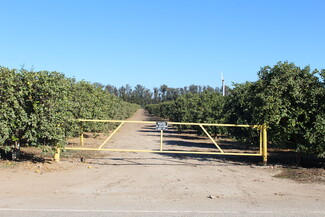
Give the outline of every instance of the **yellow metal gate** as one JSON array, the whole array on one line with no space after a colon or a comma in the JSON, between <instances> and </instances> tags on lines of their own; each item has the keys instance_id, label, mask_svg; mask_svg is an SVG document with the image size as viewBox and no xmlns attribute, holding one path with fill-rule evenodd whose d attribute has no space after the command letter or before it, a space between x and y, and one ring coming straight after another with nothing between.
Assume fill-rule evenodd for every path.
<instances>
[{"instance_id":1,"label":"yellow metal gate","mask_svg":"<svg viewBox=\"0 0 325 217\"><path fill-rule=\"evenodd\" d=\"M266 125L247 125L225 124L199 123L194 123L172 122L168 122L168 124L173 125L182 125L199 126L206 135L214 144L218 151L216 152L210 152L188 151L172 151L163 149L163 130L160 130L160 150L153 150L131 149L117 149L103 148L104 146L113 136L125 123L142 124L158 124L154 121L138 121L116 120L98 120L82 119L78 119L78 121L83 122L101 122L116 123L120 123L119 125L108 137L98 148L88 148L84 147L84 143L83 134L80 135L80 139L81 147L65 147L64 150L72 150L95 151L100 151L123 152L136 152L159 153L163 153L186 154L196 154L217 155L252 156L261 156L265 165L267 162L267 129ZM259 131L260 139L259 146L259 150L255 153L243 153L225 152L219 145L211 136L205 128L205 126L231 127L255 128ZM61 149L58 148L54 157L55 161L59 161Z\"/></svg>"}]
</instances>

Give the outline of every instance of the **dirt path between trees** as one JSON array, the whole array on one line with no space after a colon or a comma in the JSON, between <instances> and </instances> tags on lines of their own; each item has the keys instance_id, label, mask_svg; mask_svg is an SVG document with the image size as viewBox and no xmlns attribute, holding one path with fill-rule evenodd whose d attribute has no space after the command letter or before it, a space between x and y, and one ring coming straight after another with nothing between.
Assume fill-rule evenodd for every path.
<instances>
[{"instance_id":1,"label":"dirt path between trees","mask_svg":"<svg viewBox=\"0 0 325 217\"><path fill-rule=\"evenodd\" d=\"M325 216L325 185L321 183L298 183L291 180L275 178L274 175L280 173L280 168L258 166L229 160L217 156L167 155L149 153L110 152L91 158L87 158L85 164L74 160L64 159L58 164L59 170L39 172L33 170L14 168L0 168L0 216ZM159 149L159 132L155 132L151 126L138 124L125 124L105 147L116 148L143 149ZM200 150L213 148L200 145L205 142L198 139L192 142L191 150ZM139 110L130 120L150 120L143 110ZM177 143L172 141L178 139L167 135L165 146L166 150ZM189 142L178 145L186 149Z\"/></svg>"}]
</instances>

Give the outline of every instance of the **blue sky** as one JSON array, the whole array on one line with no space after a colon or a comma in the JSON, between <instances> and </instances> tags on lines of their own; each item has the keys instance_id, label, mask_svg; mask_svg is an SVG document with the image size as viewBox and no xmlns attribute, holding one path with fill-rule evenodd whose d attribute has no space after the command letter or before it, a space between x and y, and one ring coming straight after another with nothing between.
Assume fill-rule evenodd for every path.
<instances>
[{"instance_id":1,"label":"blue sky","mask_svg":"<svg viewBox=\"0 0 325 217\"><path fill-rule=\"evenodd\" d=\"M129 84L134 87L137 83L151 88L166 84L172 87L179 87L195 84L200 85L221 86L220 71L224 74L227 86L232 82L241 83L247 81L255 81L260 67L275 64L279 61L288 61L302 67L310 65L312 69L325 69L325 1L321 0L255 0L226 0L222 1L214 0L129 0L102 1L94 0L38 0L0 0L0 65L11 68L19 68L23 66L27 69L57 71L62 72L68 77L118 86Z\"/></svg>"}]
</instances>

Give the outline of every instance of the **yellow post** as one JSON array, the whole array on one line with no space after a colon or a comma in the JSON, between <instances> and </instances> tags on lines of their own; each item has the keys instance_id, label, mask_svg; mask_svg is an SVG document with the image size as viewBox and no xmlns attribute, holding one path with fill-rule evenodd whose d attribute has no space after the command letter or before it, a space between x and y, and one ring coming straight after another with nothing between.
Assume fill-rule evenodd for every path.
<instances>
[{"instance_id":1,"label":"yellow post","mask_svg":"<svg viewBox=\"0 0 325 217\"><path fill-rule=\"evenodd\" d=\"M267 127L264 123L263 128L263 162L265 166L267 163L268 158L267 154L268 156L267 147Z\"/></svg>"},{"instance_id":2,"label":"yellow post","mask_svg":"<svg viewBox=\"0 0 325 217\"><path fill-rule=\"evenodd\" d=\"M84 146L84 135L83 137L84 133L81 133L80 136L80 143L83 148Z\"/></svg>"},{"instance_id":3,"label":"yellow post","mask_svg":"<svg viewBox=\"0 0 325 217\"><path fill-rule=\"evenodd\" d=\"M164 150L163 149L163 130L161 130L161 134L160 143L160 151Z\"/></svg>"},{"instance_id":4,"label":"yellow post","mask_svg":"<svg viewBox=\"0 0 325 217\"><path fill-rule=\"evenodd\" d=\"M60 155L61 149L59 148L57 148L55 153L54 156L54 161L59 162L60 160Z\"/></svg>"}]
</instances>

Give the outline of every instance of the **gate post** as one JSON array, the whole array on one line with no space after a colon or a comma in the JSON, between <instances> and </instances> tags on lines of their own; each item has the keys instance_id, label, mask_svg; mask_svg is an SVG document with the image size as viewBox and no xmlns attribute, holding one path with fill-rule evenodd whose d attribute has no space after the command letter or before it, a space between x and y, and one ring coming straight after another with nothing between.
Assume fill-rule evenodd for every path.
<instances>
[{"instance_id":1,"label":"gate post","mask_svg":"<svg viewBox=\"0 0 325 217\"><path fill-rule=\"evenodd\" d=\"M60 160L60 155L61 149L59 148L57 148L53 158L54 158L54 161L59 162Z\"/></svg>"},{"instance_id":2,"label":"gate post","mask_svg":"<svg viewBox=\"0 0 325 217\"><path fill-rule=\"evenodd\" d=\"M268 158L267 154L268 156L267 145L267 127L264 123L262 127L263 133L263 154L262 152L263 160L263 164L266 165L267 163Z\"/></svg>"}]
</instances>

